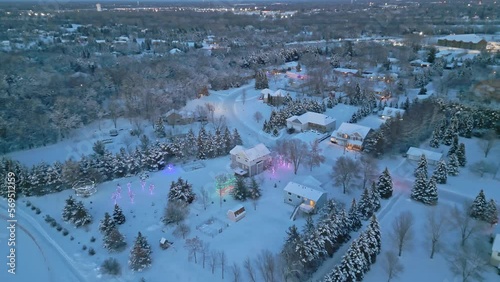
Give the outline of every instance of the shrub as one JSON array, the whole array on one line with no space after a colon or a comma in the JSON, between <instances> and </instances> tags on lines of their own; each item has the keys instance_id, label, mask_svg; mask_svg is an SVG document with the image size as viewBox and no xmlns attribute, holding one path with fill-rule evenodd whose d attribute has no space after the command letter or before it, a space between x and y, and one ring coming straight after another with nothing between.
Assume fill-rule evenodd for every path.
<instances>
[{"instance_id":1,"label":"shrub","mask_svg":"<svg viewBox=\"0 0 500 282\"><path fill-rule=\"evenodd\" d=\"M95 242L96 240L96 239L93 235L90 240L90 242Z\"/></svg>"},{"instance_id":2,"label":"shrub","mask_svg":"<svg viewBox=\"0 0 500 282\"><path fill-rule=\"evenodd\" d=\"M295 128L291 127L292 128L287 128L287 132L288 134L292 134L295 133Z\"/></svg>"},{"instance_id":3,"label":"shrub","mask_svg":"<svg viewBox=\"0 0 500 282\"><path fill-rule=\"evenodd\" d=\"M31 207L31 211L32 210L38 209L36 207L32 205Z\"/></svg>"},{"instance_id":4,"label":"shrub","mask_svg":"<svg viewBox=\"0 0 500 282\"><path fill-rule=\"evenodd\" d=\"M72 236L70 236L70 240L73 241L74 239L74 237Z\"/></svg>"},{"instance_id":5,"label":"shrub","mask_svg":"<svg viewBox=\"0 0 500 282\"><path fill-rule=\"evenodd\" d=\"M88 254L91 256L95 255L96 252L95 251L93 248L89 248Z\"/></svg>"},{"instance_id":6,"label":"shrub","mask_svg":"<svg viewBox=\"0 0 500 282\"><path fill-rule=\"evenodd\" d=\"M50 224L52 227L56 227L57 223L54 219L53 222L52 220Z\"/></svg>"},{"instance_id":7,"label":"shrub","mask_svg":"<svg viewBox=\"0 0 500 282\"><path fill-rule=\"evenodd\" d=\"M103 274L107 274L115 276L121 274L121 266L118 261L114 258L109 258L104 261L101 266L101 271Z\"/></svg>"},{"instance_id":8,"label":"shrub","mask_svg":"<svg viewBox=\"0 0 500 282\"><path fill-rule=\"evenodd\" d=\"M32 205L30 201L27 201L26 204L27 207L30 207Z\"/></svg>"},{"instance_id":9,"label":"shrub","mask_svg":"<svg viewBox=\"0 0 500 282\"><path fill-rule=\"evenodd\" d=\"M46 221L44 222L50 223L55 221L56 220L49 215L46 215L44 220Z\"/></svg>"},{"instance_id":10,"label":"shrub","mask_svg":"<svg viewBox=\"0 0 500 282\"><path fill-rule=\"evenodd\" d=\"M87 246L85 245L83 245L82 247L82 251L83 249L84 251L87 250Z\"/></svg>"},{"instance_id":11,"label":"shrub","mask_svg":"<svg viewBox=\"0 0 500 282\"><path fill-rule=\"evenodd\" d=\"M36 208L36 214L40 214L41 212L42 211L38 208Z\"/></svg>"},{"instance_id":12,"label":"shrub","mask_svg":"<svg viewBox=\"0 0 500 282\"><path fill-rule=\"evenodd\" d=\"M61 231L63 229L61 225L57 224L57 228L56 226L57 231Z\"/></svg>"},{"instance_id":13,"label":"shrub","mask_svg":"<svg viewBox=\"0 0 500 282\"><path fill-rule=\"evenodd\" d=\"M63 230L62 232L63 236L67 236L69 234L68 230L64 229Z\"/></svg>"}]
</instances>

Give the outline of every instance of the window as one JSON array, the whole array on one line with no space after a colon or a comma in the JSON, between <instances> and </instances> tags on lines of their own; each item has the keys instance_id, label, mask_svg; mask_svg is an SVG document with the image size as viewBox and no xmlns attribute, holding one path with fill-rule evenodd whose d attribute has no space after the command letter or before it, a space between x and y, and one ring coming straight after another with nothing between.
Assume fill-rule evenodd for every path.
<instances>
[{"instance_id":1,"label":"window","mask_svg":"<svg viewBox=\"0 0 500 282\"><path fill-rule=\"evenodd\" d=\"M288 192L288 195L292 195L291 192Z\"/></svg>"},{"instance_id":2,"label":"window","mask_svg":"<svg viewBox=\"0 0 500 282\"><path fill-rule=\"evenodd\" d=\"M297 195L297 198L300 199L300 196Z\"/></svg>"},{"instance_id":3,"label":"window","mask_svg":"<svg viewBox=\"0 0 500 282\"><path fill-rule=\"evenodd\" d=\"M292 199L290 198L287 200L290 202L292 202Z\"/></svg>"}]
</instances>

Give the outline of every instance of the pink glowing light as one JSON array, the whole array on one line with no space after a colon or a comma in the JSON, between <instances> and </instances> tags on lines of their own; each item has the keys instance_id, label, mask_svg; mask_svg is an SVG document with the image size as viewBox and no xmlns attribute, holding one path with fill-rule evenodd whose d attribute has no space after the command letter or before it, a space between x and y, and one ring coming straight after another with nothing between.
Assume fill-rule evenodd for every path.
<instances>
[{"instance_id":1,"label":"pink glowing light","mask_svg":"<svg viewBox=\"0 0 500 282\"><path fill-rule=\"evenodd\" d=\"M141 186L143 192L146 184L146 182L145 181L141 181Z\"/></svg>"},{"instance_id":2,"label":"pink glowing light","mask_svg":"<svg viewBox=\"0 0 500 282\"><path fill-rule=\"evenodd\" d=\"M152 196L153 194L154 188L155 188L154 184L151 184L149 187L149 191Z\"/></svg>"},{"instance_id":3,"label":"pink glowing light","mask_svg":"<svg viewBox=\"0 0 500 282\"><path fill-rule=\"evenodd\" d=\"M127 183L127 187L130 194L131 188L131 183L129 183L131 182Z\"/></svg>"},{"instance_id":4,"label":"pink glowing light","mask_svg":"<svg viewBox=\"0 0 500 282\"><path fill-rule=\"evenodd\" d=\"M115 206L117 203L118 194L115 192L113 194L112 192L112 197L111 198L114 202Z\"/></svg>"}]
</instances>

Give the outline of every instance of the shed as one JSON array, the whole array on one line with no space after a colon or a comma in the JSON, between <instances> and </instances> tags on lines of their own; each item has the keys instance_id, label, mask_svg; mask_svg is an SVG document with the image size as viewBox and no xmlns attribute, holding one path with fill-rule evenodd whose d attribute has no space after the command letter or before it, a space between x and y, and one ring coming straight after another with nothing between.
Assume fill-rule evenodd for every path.
<instances>
[{"instance_id":1,"label":"shed","mask_svg":"<svg viewBox=\"0 0 500 282\"><path fill-rule=\"evenodd\" d=\"M228 218L233 221L236 222L243 218L245 216L246 212L246 211L244 207L245 206L239 205L231 209L229 209L227 213Z\"/></svg>"},{"instance_id":2,"label":"shed","mask_svg":"<svg viewBox=\"0 0 500 282\"><path fill-rule=\"evenodd\" d=\"M496 267L499 267L500 269L500 234L496 234L495 238L493 243L491 256L490 261L490 263Z\"/></svg>"},{"instance_id":3,"label":"shed","mask_svg":"<svg viewBox=\"0 0 500 282\"><path fill-rule=\"evenodd\" d=\"M422 155L425 155L428 164L436 165L442 158L442 153L432 151L418 148L414 147L410 147L407 152L407 159L412 160L419 161Z\"/></svg>"},{"instance_id":4,"label":"shed","mask_svg":"<svg viewBox=\"0 0 500 282\"><path fill-rule=\"evenodd\" d=\"M172 243L173 242L169 242L166 238L162 237L159 242L160 243L160 247L164 250L169 248Z\"/></svg>"}]
</instances>

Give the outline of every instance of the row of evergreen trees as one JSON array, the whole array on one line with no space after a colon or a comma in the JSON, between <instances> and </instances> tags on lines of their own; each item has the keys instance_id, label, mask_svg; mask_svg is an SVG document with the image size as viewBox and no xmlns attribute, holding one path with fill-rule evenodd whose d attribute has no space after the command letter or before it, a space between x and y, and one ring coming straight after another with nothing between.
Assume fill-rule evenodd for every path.
<instances>
[{"instance_id":1,"label":"row of evergreen trees","mask_svg":"<svg viewBox=\"0 0 500 282\"><path fill-rule=\"evenodd\" d=\"M93 219L89 212L85 207L82 201L76 201L71 195L66 201L66 203L62 213L62 219L67 222L69 222L73 224L77 227L83 226L91 223Z\"/></svg>"},{"instance_id":2,"label":"row of evergreen trees","mask_svg":"<svg viewBox=\"0 0 500 282\"><path fill-rule=\"evenodd\" d=\"M375 263L377 255L380 254L381 248L381 234L378 222L375 216L372 216L367 230L361 233L357 239L353 240L345 255L343 256L340 264L335 266L331 272L324 279L325 282L347 282L362 281L365 273L370 270L370 266Z\"/></svg>"},{"instance_id":3,"label":"row of evergreen trees","mask_svg":"<svg viewBox=\"0 0 500 282\"><path fill-rule=\"evenodd\" d=\"M471 217L488 223L492 225L498 223L498 212L496 203L494 199L487 201L483 190L481 190L471 205L469 213Z\"/></svg>"},{"instance_id":4,"label":"row of evergreen trees","mask_svg":"<svg viewBox=\"0 0 500 282\"><path fill-rule=\"evenodd\" d=\"M256 180L252 177L249 181L251 183L246 183L245 179L242 177L237 177L236 180L233 190L232 189L231 194L235 200L241 201L245 201L248 198L252 200L256 200L261 197L262 192Z\"/></svg>"},{"instance_id":5,"label":"row of evergreen trees","mask_svg":"<svg viewBox=\"0 0 500 282\"><path fill-rule=\"evenodd\" d=\"M263 131L267 133L271 133L274 129L278 129L282 128L286 126L286 119L287 119L295 115L301 115L309 111L311 112L322 113L326 111L326 105L315 100L311 99L297 99L288 101L279 111L273 110L271 113L269 120L265 120L263 126Z\"/></svg>"},{"instance_id":6,"label":"row of evergreen trees","mask_svg":"<svg viewBox=\"0 0 500 282\"><path fill-rule=\"evenodd\" d=\"M17 192L29 196L39 196L71 188L76 181L85 180L92 180L95 184L114 179L138 174L142 171L155 171L163 169L167 158L173 155L179 158L192 157L202 159L211 158L228 154L234 146L242 144L241 136L235 128L232 133L226 127L221 130L217 130L213 133L202 127L196 138L192 130L182 138L176 138L170 143L162 143L158 142L151 144L146 140L133 152L129 154L123 148L116 154L107 151L103 145L95 144L95 154L82 157L79 161L69 160L63 163L57 161L52 165L43 162L29 169L17 162L6 158L0 159L0 177L6 178L8 172L15 172ZM0 196L6 196L6 184L1 182Z\"/></svg>"}]
</instances>

